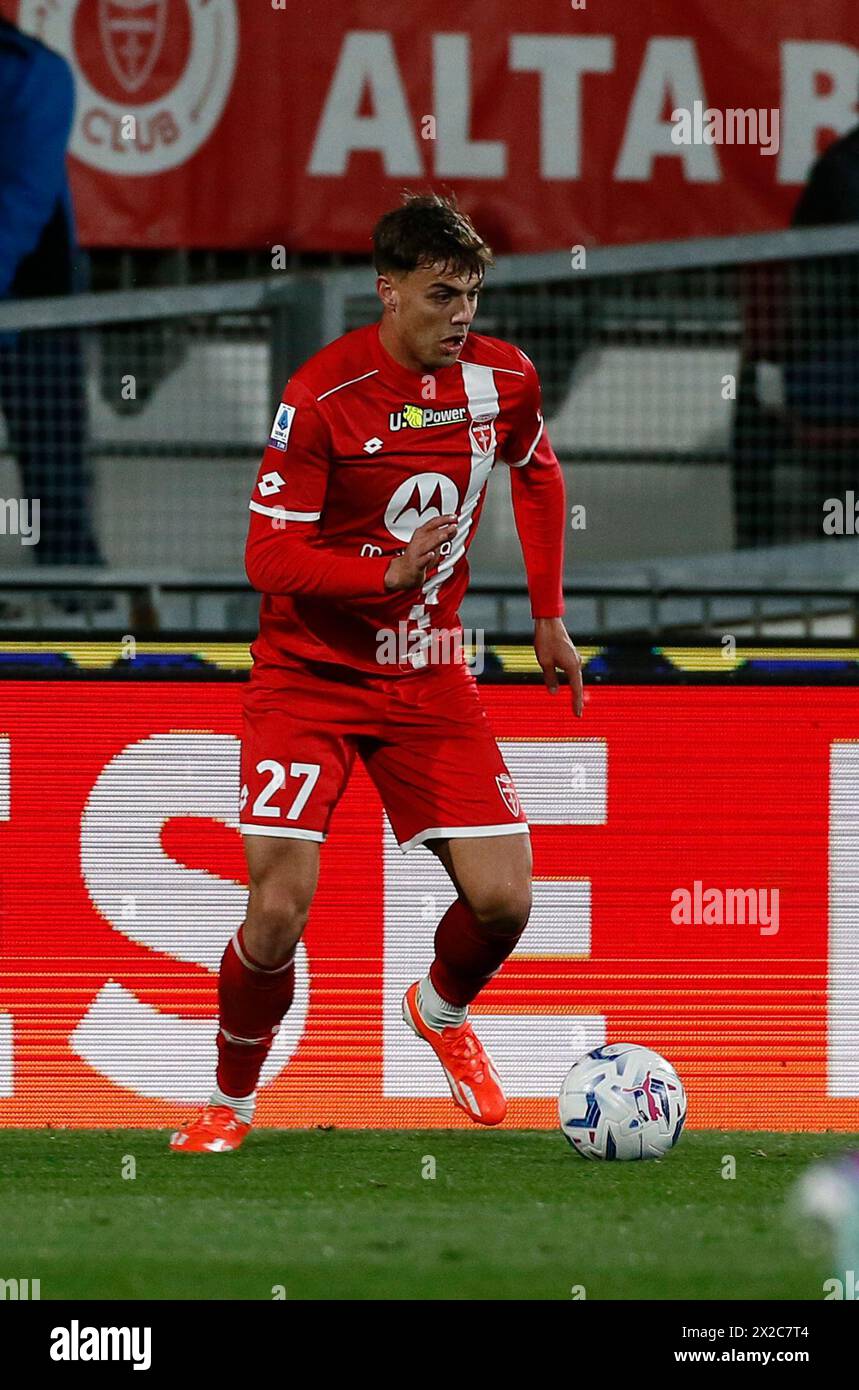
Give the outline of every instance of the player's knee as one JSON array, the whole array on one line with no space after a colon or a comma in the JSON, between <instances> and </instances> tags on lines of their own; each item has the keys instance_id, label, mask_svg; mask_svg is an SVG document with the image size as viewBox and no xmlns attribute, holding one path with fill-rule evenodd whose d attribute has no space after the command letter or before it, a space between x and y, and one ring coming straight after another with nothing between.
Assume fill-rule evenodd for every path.
<instances>
[{"instance_id":1,"label":"player's knee","mask_svg":"<svg viewBox=\"0 0 859 1390\"><path fill-rule=\"evenodd\" d=\"M263 925L267 931L275 934L279 931L291 931L303 928L308 918L310 909L310 899L299 891L291 890L275 892L263 888L252 892L249 907L256 921Z\"/></svg>"},{"instance_id":2,"label":"player's knee","mask_svg":"<svg viewBox=\"0 0 859 1390\"><path fill-rule=\"evenodd\" d=\"M290 952L301 937L309 915L312 895L302 892L300 886L277 886L264 883L251 887L245 930L245 936L249 949L263 965L275 965Z\"/></svg>"},{"instance_id":3,"label":"player's knee","mask_svg":"<svg viewBox=\"0 0 859 1390\"><path fill-rule=\"evenodd\" d=\"M532 904L530 885L490 885L470 897L470 904L480 924L491 931L506 934L517 934L524 930L529 918Z\"/></svg>"}]
</instances>

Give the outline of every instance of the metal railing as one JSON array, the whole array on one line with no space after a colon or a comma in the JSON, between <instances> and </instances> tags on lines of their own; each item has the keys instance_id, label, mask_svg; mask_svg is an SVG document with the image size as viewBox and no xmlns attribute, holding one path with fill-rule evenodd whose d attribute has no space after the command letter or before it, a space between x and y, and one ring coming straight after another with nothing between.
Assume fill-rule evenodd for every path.
<instances>
[{"instance_id":1,"label":"metal railing","mask_svg":"<svg viewBox=\"0 0 859 1390\"><path fill-rule=\"evenodd\" d=\"M826 441L827 420L803 419L801 367L834 360L842 412L851 408L852 321L859 322L859 225L843 227L595 249L573 270L568 252L501 257L491 274L475 328L515 340L535 358L544 384L550 432L567 471L569 498L586 506L587 526L570 547L567 591L597 604L595 622L612 623L611 603L621 597L623 563L731 550L738 506L774 511L770 521L803 521L796 538L820 535L818 500L808 478L832 488L851 480L856 445ZM241 571L247 500L271 412L288 375L320 346L378 314L370 269L352 267L206 285L123 291L0 304L0 367L7 432L2 494L9 497L26 448L32 477L57 478L55 529L91 504L99 553L89 565L47 562L43 540L28 557L11 536L0 536L0 591L20 596L104 589L146 599L156 624L167 596L190 595L252 599ZM522 628L525 583L490 578L522 566L503 516L505 502L490 496L484 511L472 598L497 597L499 618ZM671 603L700 601L697 624L739 594L728 580L668 586L656 573L630 584L625 599L649 605L644 631L670 632ZM777 589L780 608L789 597L816 622L815 603L839 602L852 612L853 591L771 585L758 573L745 573L759 594L761 625L773 618L764 601ZM34 443L10 427L10 388L39 436ZM735 375L741 399L722 399L719 387L725 375ZM71 380L79 372L86 417L76 416ZM752 550L739 552L734 578L742 582ZM586 590L575 578L583 563L589 572Z\"/></svg>"},{"instance_id":2,"label":"metal railing","mask_svg":"<svg viewBox=\"0 0 859 1390\"><path fill-rule=\"evenodd\" d=\"M635 582L578 583L567 595L566 624L580 642L600 641L611 636L668 639L687 634L718 638L731 633L762 639L782 634L812 639L828 634L859 643L859 588L842 588L830 584L765 586L749 584L686 585L645 579ZM18 625L43 634L69 624L48 601L59 592L67 605L73 599L77 626L88 632L118 631L124 624L138 637L162 632L165 603L172 598L177 615L165 630L210 633L251 631L260 595L249 590L246 579L237 575L164 573L155 578L144 572L84 572L74 566L47 576L35 576L15 589L30 600L18 623L8 619L1 625L10 632ZM491 613L478 626L528 641L527 593L521 583L497 579L473 581L463 608L463 623L474 630L478 625L469 621L469 608L483 602ZM218 617L207 622L202 609L214 601ZM0 592L10 592L8 572L0 572ZM123 602L99 607L99 601L108 595Z\"/></svg>"}]
</instances>

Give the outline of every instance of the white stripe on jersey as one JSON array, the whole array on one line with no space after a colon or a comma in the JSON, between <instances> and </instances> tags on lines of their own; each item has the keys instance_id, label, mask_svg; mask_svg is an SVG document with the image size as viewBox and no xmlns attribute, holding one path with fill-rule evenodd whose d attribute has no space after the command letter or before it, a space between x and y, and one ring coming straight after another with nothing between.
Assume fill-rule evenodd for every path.
<instances>
[{"instance_id":1,"label":"white stripe on jersey","mask_svg":"<svg viewBox=\"0 0 859 1390\"><path fill-rule=\"evenodd\" d=\"M316 398L318 402L323 400L328 396L351 384L359 382L378 373L378 368L370 371L362 375L339 384L323 393Z\"/></svg>"},{"instance_id":2,"label":"white stripe on jersey","mask_svg":"<svg viewBox=\"0 0 859 1390\"><path fill-rule=\"evenodd\" d=\"M498 417L499 409L498 394L494 379L494 369L483 365L467 362L460 363L466 393L470 418Z\"/></svg>"},{"instance_id":3,"label":"white stripe on jersey","mask_svg":"<svg viewBox=\"0 0 859 1390\"><path fill-rule=\"evenodd\" d=\"M525 372L514 369L508 369L496 366L490 370L497 372L502 372L508 374L518 375L524 378L525 376ZM476 366L481 364L472 363L467 359L459 358L459 364L461 365Z\"/></svg>"},{"instance_id":4,"label":"white stripe on jersey","mask_svg":"<svg viewBox=\"0 0 859 1390\"><path fill-rule=\"evenodd\" d=\"M527 453L522 459L508 466L517 468L524 466L529 462L542 435L544 428L544 421L542 415L540 415L540 423L535 437Z\"/></svg>"},{"instance_id":5,"label":"white stripe on jersey","mask_svg":"<svg viewBox=\"0 0 859 1390\"><path fill-rule=\"evenodd\" d=\"M472 517L495 461L494 449L485 454L473 447L469 483L461 505L457 526L449 554L443 558L436 572L423 584L424 604L438 604L438 589L449 577L464 554L466 540L472 525ZM494 380L494 369L483 365L467 362L460 363L467 399L470 420L496 418L499 412L498 392Z\"/></svg>"},{"instance_id":6,"label":"white stripe on jersey","mask_svg":"<svg viewBox=\"0 0 859 1390\"><path fill-rule=\"evenodd\" d=\"M262 514L284 520L306 521L317 520L321 518L321 512L305 512L289 511L281 507L269 507L251 500L249 504L249 509Z\"/></svg>"}]
</instances>

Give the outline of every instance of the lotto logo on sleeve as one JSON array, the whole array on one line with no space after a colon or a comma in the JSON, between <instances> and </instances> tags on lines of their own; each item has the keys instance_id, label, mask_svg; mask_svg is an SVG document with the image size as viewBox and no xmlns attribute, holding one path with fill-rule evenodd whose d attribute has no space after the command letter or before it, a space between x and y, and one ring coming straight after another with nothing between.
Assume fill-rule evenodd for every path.
<instances>
[{"instance_id":1,"label":"lotto logo on sleeve","mask_svg":"<svg viewBox=\"0 0 859 1390\"><path fill-rule=\"evenodd\" d=\"M272 428L269 444L281 450L286 450L296 408L282 402L277 411Z\"/></svg>"}]
</instances>

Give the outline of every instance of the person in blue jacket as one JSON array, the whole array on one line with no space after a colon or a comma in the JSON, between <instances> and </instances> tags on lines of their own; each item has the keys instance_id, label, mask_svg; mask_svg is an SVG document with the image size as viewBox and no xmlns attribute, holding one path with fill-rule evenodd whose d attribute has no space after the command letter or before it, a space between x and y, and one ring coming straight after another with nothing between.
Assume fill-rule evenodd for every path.
<instances>
[{"instance_id":1,"label":"person in blue jacket","mask_svg":"<svg viewBox=\"0 0 859 1390\"><path fill-rule=\"evenodd\" d=\"M85 288L85 270L76 242L71 195L66 167L66 149L73 120L75 93L72 71L62 56L0 17L0 301L69 293ZM5 421L9 448L18 460L23 496L40 501L40 538L33 555L39 564L102 564L90 519L87 444L87 409L83 358L79 332L65 329L0 334L0 405Z\"/></svg>"}]
</instances>

